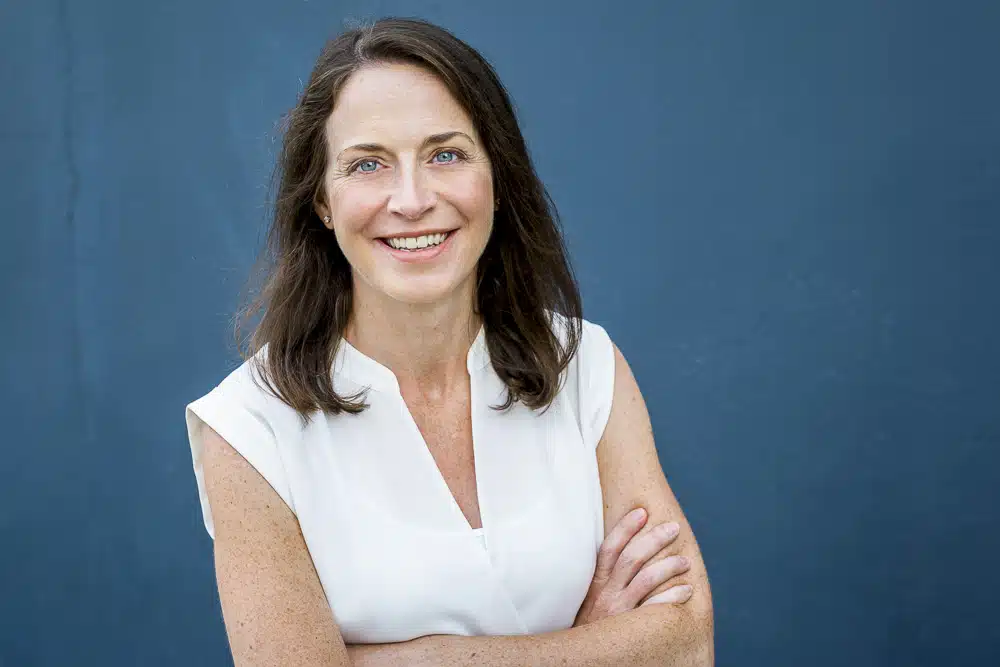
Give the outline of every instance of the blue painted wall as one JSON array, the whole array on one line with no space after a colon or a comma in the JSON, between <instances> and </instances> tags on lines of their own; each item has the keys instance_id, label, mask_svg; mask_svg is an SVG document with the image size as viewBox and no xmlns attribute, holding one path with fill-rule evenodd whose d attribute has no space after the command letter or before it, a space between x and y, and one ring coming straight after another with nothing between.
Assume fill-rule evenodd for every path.
<instances>
[{"instance_id":1,"label":"blue painted wall","mask_svg":"<svg viewBox=\"0 0 1000 667\"><path fill-rule=\"evenodd\" d=\"M176 0L172 2L9 0L0 3L0 220L4 237L0 263L0 416L4 424L0 497L0 665L225 665L230 661L215 589L210 543L202 528L182 419L183 405L211 388L234 365L228 323L261 239L266 185L277 144L275 122L290 107L322 44L347 18L389 14L421 15L451 28L491 58L515 97L535 159L562 212L590 318L604 324L630 359L650 406L663 465L694 525L708 563L716 600L719 665L755 666L1000 665L997 504L1000 457L1000 3L872 1L537 2Z\"/></svg>"}]
</instances>

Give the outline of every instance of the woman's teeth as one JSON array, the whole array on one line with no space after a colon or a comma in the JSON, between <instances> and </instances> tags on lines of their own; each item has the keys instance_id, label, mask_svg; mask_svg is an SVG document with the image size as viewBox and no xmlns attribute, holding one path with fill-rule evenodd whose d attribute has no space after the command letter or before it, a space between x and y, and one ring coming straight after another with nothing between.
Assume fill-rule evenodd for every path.
<instances>
[{"instance_id":1,"label":"woman's teeth","mask_svg":"<svg viewBox=\"0 0 1000 667\"><path fill-rule=\"evenodd\" d=\"M439 233L414 237L395 237L385 239L385 242L393 248L399 250L410 250L421 249L438 245L446 239L449 233Z\"/></svg>"}]
</instances>

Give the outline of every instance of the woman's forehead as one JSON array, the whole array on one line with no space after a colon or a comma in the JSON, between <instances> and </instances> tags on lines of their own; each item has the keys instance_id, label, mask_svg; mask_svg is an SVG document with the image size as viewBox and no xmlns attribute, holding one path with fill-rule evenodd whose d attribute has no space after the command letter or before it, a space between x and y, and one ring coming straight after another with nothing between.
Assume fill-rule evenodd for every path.
<instances>
[{"instance_id":1,"label":"woman's forehead","mask_svg":"<svg viewBox=\"0 0 1000 667\"><path fill-rule=\"evenodd\" d=\"M398 142L403 144L423 142L428 136L453 131L464 132L475 138L473 125L470 117L442 82L434 75L414 65L393 65L366 67L351 76L340 92L328 122L327 133L333 149L337 151L354 144Z\"/></svg>"}]
</instances>

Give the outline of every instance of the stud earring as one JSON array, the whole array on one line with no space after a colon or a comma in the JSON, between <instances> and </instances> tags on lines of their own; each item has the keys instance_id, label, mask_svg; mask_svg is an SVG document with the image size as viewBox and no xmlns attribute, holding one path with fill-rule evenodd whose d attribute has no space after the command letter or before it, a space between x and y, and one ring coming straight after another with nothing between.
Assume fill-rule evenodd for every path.
<instances>
[{"instance_id":1,"label":"stud earring","mask_svg":"<svg viewBox=\"0 0 1000 667\"><path fill-rule=\"evenodd\" d=\"M329 223L331 219L330 216L325 216L323 219L324 223Z\"/></svg>"}]
</instances>

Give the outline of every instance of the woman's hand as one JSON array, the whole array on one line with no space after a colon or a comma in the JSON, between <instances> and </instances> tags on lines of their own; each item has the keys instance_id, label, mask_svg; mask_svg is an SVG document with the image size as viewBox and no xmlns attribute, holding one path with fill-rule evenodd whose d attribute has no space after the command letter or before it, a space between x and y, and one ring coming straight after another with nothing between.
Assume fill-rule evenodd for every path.
<instances>
[{"instance_id":1,"label":"woman's hand","mask_svg":"<svg viewBox=\"0 0 1000 667\"><path fill-rule=\"evenodd\" d=\"M643 600L662 583L687 571L691 565L682 556L673 556L645 565L649 560L677 538L679 529L676 523L663 523L641 536L635 537L646 522L647 513L641 508L628 513L608 535L599 550L595 572L591 586L574 622L574 628L648 604L667 603L683 603L691 598L692 586L684 585L675 586L647 600Z\"/></svg>"}]
</instances>

